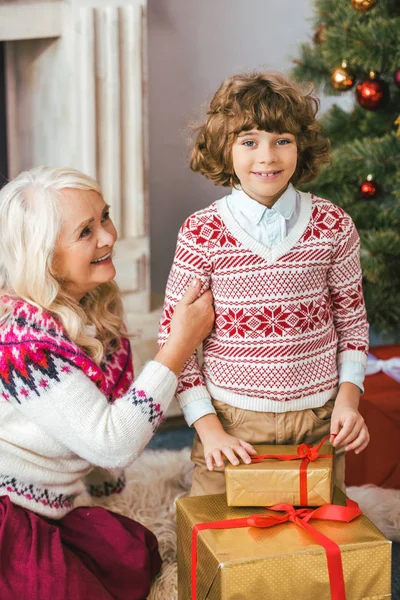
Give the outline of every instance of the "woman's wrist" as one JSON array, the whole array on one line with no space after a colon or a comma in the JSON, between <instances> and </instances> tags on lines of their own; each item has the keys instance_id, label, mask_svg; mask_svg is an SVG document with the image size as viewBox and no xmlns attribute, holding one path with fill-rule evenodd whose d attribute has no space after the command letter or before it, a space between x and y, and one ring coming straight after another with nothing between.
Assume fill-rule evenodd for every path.
<instances>
[{"instance_id":1,"label":"woman's wrist","mask_svg":"<svg viewBox=\"0 0 400 600\"><path fill-rule=\"evenodd\" d=\"M185 364L189 357L187 352L183 352L179 346L180 345L174 343L171 337L170 337L163 346L158 352L154 359L156 361L168 367L178 378Z\"/></svg>"}]
</instances>

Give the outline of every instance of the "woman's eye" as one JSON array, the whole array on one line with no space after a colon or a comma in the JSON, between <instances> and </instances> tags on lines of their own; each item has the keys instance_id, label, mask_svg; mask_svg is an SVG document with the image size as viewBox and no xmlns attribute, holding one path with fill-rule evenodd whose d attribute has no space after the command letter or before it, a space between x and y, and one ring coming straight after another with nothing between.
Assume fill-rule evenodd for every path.
<instances>
[{"instance_id":1,"label":"woman's eye","mask_svg":"<svg viewBox=\"0 0 400 600\"><path fill-rule=\"evenodd\" d=\"M255 142L251 140L247 140L245 141L244 141L242 145L246 146L247 147L253 147L255 144Z\"/></svg>"},{"instance_id":2,"label":"woman's eye","mask_svg":"<svg viewBox=\"0 0 400 600\"><path fill-rule=\"evenodd\" d=\"M110 218L110 212L108 211L106 211L103 216L102 218L102 222L108 221Z\"/></svg>"},{"instance_id":3,"label":"woman's eye","mask_svg":"<svg viewBox=\"0 0 400 600\"><path fill-rule=\"evenodd\" d=\"M79 237L80 237L80 239L87 237L91 233L91 229L89 227L85 227L82 231Z\"/></svg>"}]
</instances>

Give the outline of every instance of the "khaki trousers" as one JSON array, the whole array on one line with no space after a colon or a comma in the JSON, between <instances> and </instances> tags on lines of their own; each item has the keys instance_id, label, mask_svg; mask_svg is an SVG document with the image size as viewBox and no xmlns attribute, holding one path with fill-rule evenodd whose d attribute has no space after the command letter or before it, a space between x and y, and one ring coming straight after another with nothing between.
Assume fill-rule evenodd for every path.
<instances>
[{"instance_id":1,"label":"khaki trousers","mask_svg":"<svg viewBox=\"0 0 400 600\"><path fill-rule=\"evenodd\" d=\"M323 407L283 413L259 412L237 408L213 399L213 404L217 412L217 416L226 432L251 444L284 444L317 443L330 432L330 420L335 400L329 400ZM194 439L191 458L195 465L191 492L191 496L196 496L225 493L225 478L224 471L225 467L214 467L214 471L208 471L205 461L203 446L197 433ZM344 449L335 452L335 485L344 491L345 459Z\"/></svg>"}]
</instances>

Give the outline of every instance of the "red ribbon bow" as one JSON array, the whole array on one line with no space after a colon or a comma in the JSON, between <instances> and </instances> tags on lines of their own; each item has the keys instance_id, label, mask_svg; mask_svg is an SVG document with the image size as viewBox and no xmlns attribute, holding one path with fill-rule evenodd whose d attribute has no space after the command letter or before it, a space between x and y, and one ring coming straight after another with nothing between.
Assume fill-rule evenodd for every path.
<instances>
[{"instance_id":1,"label":"red ribbon bow","mask_svg":"<svg viewBox=\"0 0 400 600\"><path fill-rule=\"evenodd\" d=\"M362 514L358 504L352 500L346 499L346 506L326 505L315 509L305 508L295 509L292 505L280 504L267 508L271 511L283 511L285 513L277 515L255 514L250 517L196 524L192 531L192 600L197 600L197 579L196 575L197 561L197 538L199 531L213 529L227 529L249 527L255 527L264 528L282 524L290 521L308 531L317 543L325 549L329 577L331 600L346 600L345 586L340 548L335 542L317 530L309 523L310 519L336 521L348 523Z\"/></svg>"},{"instance_id":2,"label":"red ribbon bow","mask_svg":"<svg viewBox=\"0 0 400 600\"><path fill-rule=\"evenodd\" d=\"M300 505L307 506L308 502L307 475L307 468L309 463L319 458L331 458L333 455L325 454L320 454L319 451L326 439L335 434L327 434L320 442L317 446L312 446L304 443L299 445L297 449L297 455L260 455L252 456L251 459L252 463L257 463L269 459L276 459L284 461L298 460L301 459L299 471L300 501Z\"/></svg>"},{"instance_id":3,"label":"red ribbon bow","mask_svg":"<svg viewBox=\"0 0 400 600\"><path fill-rule=\"evenodd\" d=\"M303 443L298 446L297 450L299 457L303 458L307 458L309 461L313 461L319 458L319 448L311 446L311 447L308 445Z\"/></svg>"}]
</instances>

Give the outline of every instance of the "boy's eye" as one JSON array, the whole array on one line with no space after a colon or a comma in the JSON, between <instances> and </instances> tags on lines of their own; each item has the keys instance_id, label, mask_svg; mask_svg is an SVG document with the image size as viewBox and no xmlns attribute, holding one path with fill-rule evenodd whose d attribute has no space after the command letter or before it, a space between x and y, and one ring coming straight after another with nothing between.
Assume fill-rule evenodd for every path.
<instances>
[{"instance_id":1,"label":"boy's eye","mask_svg":"<svg viewBox=\"0 0 400 600\"><path fill-rule=\"evenodd\" d=\"M247 147L251 147L255 146L255 142L252 140L247 140L243 142L242 145Z\"/></svg>"},{"instance_id":2,"label":"boy's eye","mask_svg":"<svg viewBox=\"0 0 400 600\"><path fill-rule=\"evenodd\" d=\"M292 141L286 138L281 138L283 139L279 139L277 142L278 145L284 145L292 143L290 142Z\"/></svg>"},{"instance_id":3,"label":"boy's eye","mask_svg":"<svg viewBox=\"0 0 400 600\"><path fill-rule=\"evenodd\" d=\"M89 227L85 227L80 234L79 239L81 239L86 237L91 234L91 229Z\"/></svg>"}]
</instances>

